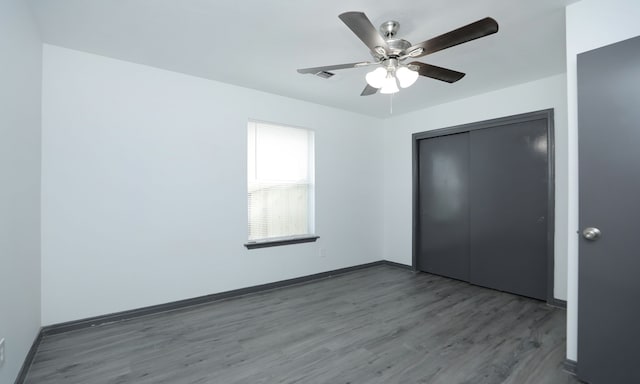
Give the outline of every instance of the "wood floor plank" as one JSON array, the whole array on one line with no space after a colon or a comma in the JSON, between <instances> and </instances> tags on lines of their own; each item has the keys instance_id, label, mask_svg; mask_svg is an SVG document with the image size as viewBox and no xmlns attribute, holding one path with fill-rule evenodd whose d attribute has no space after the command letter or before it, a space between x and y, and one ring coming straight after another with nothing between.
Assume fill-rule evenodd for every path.
<instances>
[{"instance_id":1,"label":"wood floor plank","mask_svg":"<svg viewBox=\"0 0 640 384\"><path fill-rule=\"evenodd\" d=\"M369 383L489 384L578 383L562 369L565 347L565 312L538 301L475 286L462 282L424 273L417 273L389 266L376 266L331 278L114 323L44 337L26 379L25 384L169 383L175 384L217 383L232 384L285 383Z\"/></svg>"}]
</instances>

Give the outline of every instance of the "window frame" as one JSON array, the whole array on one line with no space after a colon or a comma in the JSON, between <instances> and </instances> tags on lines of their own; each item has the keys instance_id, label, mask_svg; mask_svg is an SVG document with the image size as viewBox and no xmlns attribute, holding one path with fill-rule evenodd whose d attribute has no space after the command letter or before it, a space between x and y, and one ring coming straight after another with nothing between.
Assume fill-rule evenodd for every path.
<instances>
[{"instance_id":1,"label":"window frame","mask_svg":"<svg viewBox=\"0 0 640 384\"><path fill-rule=\"evenodd\" d=\"M249 134L250 124L256 124L255 129L261 124L285 128L290 128L303 130L313 134L309 149L310 153L309 158L308 177L309 181L306 185L310 187L308 193L309 204L307 206L307 212L308 218L307 226L310 233L295 235L263 238L261 239L249 240L243 245L249 250L254 249L278 246L303 243L314 242L321 237L315 234L315 134L315 130L303 127L296 126L253 119L248 119L247 124L247 135ZM249 187L249 164L247 163L246 173L247 175L247 181L246 190L248 199ZM247 136L246 144L247 154L247 162L249 158L249 137ZM247 200L247 225L249 225L249 205Z\"/></svg>"}]
</instances>

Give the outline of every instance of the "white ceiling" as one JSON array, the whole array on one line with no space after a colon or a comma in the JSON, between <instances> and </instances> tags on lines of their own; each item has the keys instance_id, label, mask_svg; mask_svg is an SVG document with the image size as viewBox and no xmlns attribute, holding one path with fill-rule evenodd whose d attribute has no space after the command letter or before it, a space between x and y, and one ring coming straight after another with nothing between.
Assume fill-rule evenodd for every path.
<instances>
[{"instance_id":1,"label":"white ceiling","mask_svg":"<svg viewBox=\"0 0 640 384\"><path fill-rule=\"evenodd\" d=\"M578 0L397 0L389 1L355 0L331 1L279 0L29 0L46 43L139 63L384 118L389 116L390 96L378 94L365 97L358 96L365 85L364 74L371 69L361 68L335 71L336 75L328 81L312 75L299 75L295 69L370 60L368 49L338 18L338 14L347 11L364 11L376 27L386 20L397 20L402 24L398 35L414 44L488 16L497 20L501 30L496 34L420 58L421 61L467 73L466 77L453 85L422 77L410 88L402 90L393 97L393 115L405 113L449 101L564 72L565 68L565 42L564 7Z\"/></svg>"}]
</instances>

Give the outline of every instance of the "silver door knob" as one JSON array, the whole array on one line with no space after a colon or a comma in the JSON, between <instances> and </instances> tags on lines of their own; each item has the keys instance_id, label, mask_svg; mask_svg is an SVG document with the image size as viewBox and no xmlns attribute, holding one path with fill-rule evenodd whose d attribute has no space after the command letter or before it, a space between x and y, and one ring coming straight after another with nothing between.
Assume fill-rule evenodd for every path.
<instances>
[{"instance_id":1,"label":"silver door knob","mask_svg":"<svg viewBox=\"0 0 640 384\"><path fill-rule=\"evenodd\" d=\"M588 240L593 241L597 240L601 235L601 231L597 228L593 227L588 227L583 230L582 234L584 238Z\"/></svg>"}]
</instances>

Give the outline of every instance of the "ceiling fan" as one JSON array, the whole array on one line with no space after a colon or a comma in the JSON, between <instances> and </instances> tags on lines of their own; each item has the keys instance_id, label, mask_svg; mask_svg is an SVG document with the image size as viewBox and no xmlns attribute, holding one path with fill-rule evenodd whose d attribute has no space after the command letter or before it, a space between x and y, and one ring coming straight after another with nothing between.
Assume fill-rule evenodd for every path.
<instances>
[{"instance_id":1,"label":"ceiling fan","mask_svg":"<svg viewBox=\"0 0 640 384\"><path fill-rule=\"evenodd\" d=\"M357 36L370 50L374 60L362 62L307 68L296 70L302 74L312 74L327 77L333 75L328 71L377 65L377 68L366 75L367 85L362 92L361 96L373 95L379 91L384 94L395 93L399 91L398 84L403 88L410 87L417 79L419 75L451 83L459 80L466 75L460 72L416 61L404 64L407 59L420 57L498 32L498 23L493 19L488 17L412 46L407 40L395 38L400 25L397 21L387 21L380 26L380 34L375 28L371 22L363 12L345 12L338 16Z\"/></svg>"}]
</instances>

